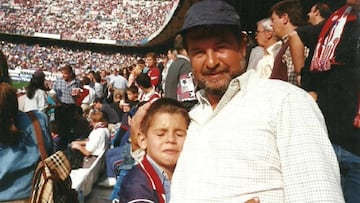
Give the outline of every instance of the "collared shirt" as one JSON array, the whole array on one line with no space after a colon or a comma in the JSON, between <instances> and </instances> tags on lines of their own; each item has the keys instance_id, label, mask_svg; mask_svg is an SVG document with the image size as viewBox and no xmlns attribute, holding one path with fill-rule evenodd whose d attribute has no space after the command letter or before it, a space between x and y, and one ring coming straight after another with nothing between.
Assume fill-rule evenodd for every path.
<instances>
[{"instance_id":1,"label":"collared shirt","mask_svg":"<svg viewBox=\"0 0 360 203\"><path fill-rule=\"evenodd\" d=\"M143 158L145 154L146 153L144 149L140 148L134 151L130 150L131 154L131 155L134 159L136 164L140 162Z\"/></svg>"},{"instance_id":2,"label":"collared shirt","mask_svg":"<svg viewBox=\"0 0 360 203\"><path fill-rule=\"evenodd\" d=\"M96 98L99 98L103 96L103 85L101 83L97 82L94 84L95 94Z\"/></svg>"},{"instance_id":3,"label":"collared shirt","mask_svg":"<svg viewBox=\"0 0 360 203\"><path fill-rule=\"evenodd\" d=\"M280 50L282 42L280 41L278 41L266 49L264 51L265 54L264 55L259 61L256 67L256 71L260 76L262 78L269 78L272 72L273 67L274 63L274 59L278 51Z\"/></svg>"},{"instance_id":4,"label":"collared shirt","mask_svg":"<svg viewBox=\"0 0 360 203\"><path fill-rule=\"evenodd\" d=\"M178 53L177 58L181 58L187 60L189 63L190 61L190 60L187 56L180 54L179 55Z\"/></svg>"},{"instance_id":5,"label":"collared shirt","mask_svg":"<svg viewBox=\"0 0 360 203\"><path fill-rule=\"evenodd\" d=\"M167 202L169 202L170 198L170 187L171 183L169 178L165 172L160 167L148 154L146 157L147 158L149 162L155 170L163 186L165 191L166 201Z\"/></svg>"},{"instance_id":6,"label":"collared shirt","mask_svg":"<svg viewBox=\"0 0 360 203\"><path fill-rule=\"evenodd\" d=\"M325 123L318 106L306 92L297 87L278 80L259 79L258 75L253 71L249 71L231 81L227 90L214 110L207 99L205 94L198 93L200 103L190 112L191 120L184 146L173 175L171 191L171 202L205 202L243 202L256 196L260 198L261 203L274 202L344 202L341 187L338 163L332 147L328 138Z\"/></svg>"},{"instance_id":7,"label":"collared shirt","mask_svg":"<svg viewBox=\"0 0 360 203\"><path fill-rule=\"evenodd\" d=\"M164 66L164 68L161 73L162 77L161 79L162 89L165 90L165 83L167 75L169 68L173 61L171 58Z\"/></svg>"},{"instance_id":8,"label":"collared shirt","mask_svg":"<svg viewBox=\"0 0 360 203\"><path fill-rule=\"evenodd\" d=\"M79 88L80 86L78 82L75 79L70 82L66 82L64 79L60 78L58 78L55 83L53 89L55 90L56 94L56 96L60 102L68 104L75 104L75 101L72 95L71 94L72 89L75 88Z\"/></svg>"},{"instance_id":9,"label":"collared shirt","mask_svg":"<svg viewBox=\"0 0 360 203\"><path fill-rule=\"evenodd\" d=\"M248 70L256 69L258 62L263 56L264 55L263 48L261 46L257 46L253 48L251 49L253 50L251 50L248 62L247 69Z\"/></svg>"},{"instance_id":10,"label":"collared shirt","mask_svg":"<svg viewBox=\"0 0 360 203\"><path fill-rule=\"evenodd\" d=\"M295 72L295 68L293 63L291 54L290 49L290 45L286 50L282 58L282 59L285 65L286 63L288 74L288 82L290 83L298 86L299 85L297 80L297 76ZM304 53L305 59L307 58L309 53L309 49L306 47L305 46ZM287 35L282 38L283 43L287 42L289 38L288 39L288 35Z\"/></svg>"},{"instance_id":11,"label":"collared shirt","mask_svg":"<svg viewBox=\"0 0 360 203\"><path fill-rule=\"evenodd\" d=\"M113 76L110 81L111 84L113 84L113 87L117 89L121 89L125 90L127 88L128 84L128 80L124 77L120 75L116 75L118 76Z\"/></svg>"}]
</instances>

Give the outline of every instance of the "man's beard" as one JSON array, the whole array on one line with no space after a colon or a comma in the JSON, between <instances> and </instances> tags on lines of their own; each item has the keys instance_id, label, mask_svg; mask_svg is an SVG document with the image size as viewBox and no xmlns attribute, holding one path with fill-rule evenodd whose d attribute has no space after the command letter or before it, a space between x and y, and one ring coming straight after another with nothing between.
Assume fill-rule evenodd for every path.
<instances>
[{"instance_id":1,"label":"man's beard","mask_svg":"<svg viewBox=\"0 0 360 203\"><path fill-rule=\"evenodd\" d=\"M223 84L215 87L207 84L211 83L210 84L214 82L212 82L207 81L205 78L198 80L198 86L202 89L204 89L207 94L215 96L222 97L225 93L226 92L231 81L235 78L243 74L246 70L245 71L246 62L245 60L241 61L240 60L240 65L239 72L234 75L226 75L229 77L225 78L222 79L227 81ZM215 83L217 82L216 80Z\"/></svg>"},{"instance_id":2,"label":"man's beard","mask_svg":"<svg viewBox=\"0 0 360 203\"><path fill-rule=\"evenodd\" d=\"M219 86L214 87L206 84L209 83L213 83L208 81L207 81L204 79L199 81L199 86L202 90L203 88L207 94L215 96L222 97L225 93L227 89L229 84L230 84L231 78L229 77L225 83Z\"/></svg>"}]
</instances>

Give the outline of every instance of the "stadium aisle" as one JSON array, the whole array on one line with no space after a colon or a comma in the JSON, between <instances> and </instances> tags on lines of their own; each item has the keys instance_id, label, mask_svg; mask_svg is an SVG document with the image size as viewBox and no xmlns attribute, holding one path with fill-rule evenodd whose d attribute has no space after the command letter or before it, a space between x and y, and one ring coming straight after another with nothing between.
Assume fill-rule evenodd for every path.
<instances>
[{"instance_id":1,"label":"stadium aisle","mask_svg":"<svg viewBox=\"0 0 360 203\"><path fill-rule=\"evenodd\" d=\"M85 203L111 203L111 201L107 199L109 197L111 193L113 188L110 188L100 187L96 185L94 185L94 186L91 193L85 198Z\"/></svg>"}]
</instances>

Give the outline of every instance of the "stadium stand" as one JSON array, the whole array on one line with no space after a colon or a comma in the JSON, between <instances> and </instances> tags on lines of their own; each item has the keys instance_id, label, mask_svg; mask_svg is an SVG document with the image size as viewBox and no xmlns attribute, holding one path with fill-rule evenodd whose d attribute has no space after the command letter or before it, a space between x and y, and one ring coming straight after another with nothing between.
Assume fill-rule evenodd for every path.
<instances>
[{"instance_id":1,"label":"stadium stand","mask_svg":"<svg viewBox=\"0 0 360 203\"><path fill-rule=\"evenodd\" d=\"M57 39L97 43L125 45L135 45L147 43L151 35L156 32L160 32L163 27L167 24L173 15L180 1L178 0L158 0L154 1L138 0L86 0L82 1L68 0L64 1L56 0L31 1L17 0L12 1L4 0L0 0L0 32L13 34L33 36Z\"/></svg>"}]
</instances>

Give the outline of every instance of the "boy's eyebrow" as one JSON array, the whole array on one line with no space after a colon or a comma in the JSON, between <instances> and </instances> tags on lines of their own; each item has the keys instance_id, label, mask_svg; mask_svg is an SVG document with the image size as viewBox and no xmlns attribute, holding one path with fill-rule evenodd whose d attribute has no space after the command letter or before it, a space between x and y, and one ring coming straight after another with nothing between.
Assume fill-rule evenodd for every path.
<instances>
[{"instance_id":1,"label":"boy's eyebrow","mask_svg":"<svg viewBox=\"0 0 360 203\"><path fill-rule=\"evenodd\" d=\"M169 129L164 127L158 127L160 128L155 128L154 131L169 131ZM188 131L185 129L185 130L180 128L176 128L173 130L178 131L186 131L184 132Z\"/></svg>"}]
</instances>

